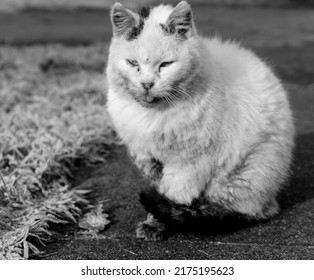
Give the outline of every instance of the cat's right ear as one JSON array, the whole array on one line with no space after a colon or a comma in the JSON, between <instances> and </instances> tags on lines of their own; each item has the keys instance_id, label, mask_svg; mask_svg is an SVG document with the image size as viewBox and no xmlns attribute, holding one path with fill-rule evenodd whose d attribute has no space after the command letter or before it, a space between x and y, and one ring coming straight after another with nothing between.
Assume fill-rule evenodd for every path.
<instances>
[{"instance_id":1,"label":"cat's right ear","mask_svg":"<svg viewBox=\"0 0 314 280\"><path fill-rule=\"evenodd\" d=\"M173 10L169 17L167 21L167 29L169 33L173 34L177 34L182 37L187 37L191 34L193 33L193 20L191 8L189 4L185 1L181 1Z\"/></svg>"},{"instance_id":2,"label":"cat's right ear","mask_svg":"<svg viewBox=\"0 0 314 280\"><path fill-rule=\"evenodd\" d=\"M137 26L138 22L138 15L127 9L123 7L123 5L119 3L115 3L111 10L110 15L114 34L118 36L122 36L125 34L135 26Z\"/></svg>"}]
</instances>

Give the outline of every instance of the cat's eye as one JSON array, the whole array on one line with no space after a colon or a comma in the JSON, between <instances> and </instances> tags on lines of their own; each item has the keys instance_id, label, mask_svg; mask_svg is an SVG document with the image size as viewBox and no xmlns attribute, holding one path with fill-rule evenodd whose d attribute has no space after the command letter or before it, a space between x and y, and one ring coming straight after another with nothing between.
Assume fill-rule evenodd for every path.
<instances>
[{"instance_id":1,"label":"cat's eye","mask_svg":"<svg viewBox=\"0 0 314 280\"><path fill-rule=\"evenodd\" d=\"M174 61L165 61L167 62L162 62L159 67L160 68L166 67L174 63Z\"/></svg>"},{"instance_id":2,"label":"cat's eye","mask_svg":"<svg viewBox=\"0 0 314 280\"><path fill-rule=\"evenodd\" d=\"M133 67L138 67L139 65L137 61L136 60L132 60L126 59L127 63Z\"/></svg>"}]
</instances>

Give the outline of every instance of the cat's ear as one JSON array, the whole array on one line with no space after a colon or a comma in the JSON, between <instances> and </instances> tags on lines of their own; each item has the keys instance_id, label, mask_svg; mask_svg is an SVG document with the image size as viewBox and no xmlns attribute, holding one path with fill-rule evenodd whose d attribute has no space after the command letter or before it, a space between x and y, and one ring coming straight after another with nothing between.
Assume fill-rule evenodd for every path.
<instances>
[{"instance_id":1,"label":"cat's ear","mask_svg":"<svg viewBox=\"0 0 314 280\"><path fill-rule=\"evenodd\" d=\"M127 9L123 7L123 5L119 3L115 3L111 10L111 11L110 15L114 34L118 36L121 36L125 34L134 27L138 25L139 18L138 15Z\"/></svg>"},{"instance_id":2,"label":"cat's ear","mask_svg":"<svg viewBox=\"0 0 314 280\"><path fill-rule=\"evenodd\" d=\"M174 9L170 15L167 21L167 25L168 29L171 33L175 33L181 36L188 37L193 31L193 24L192 11L190 5L185 1L181 1Z\"/></svg>"}]
</instances>

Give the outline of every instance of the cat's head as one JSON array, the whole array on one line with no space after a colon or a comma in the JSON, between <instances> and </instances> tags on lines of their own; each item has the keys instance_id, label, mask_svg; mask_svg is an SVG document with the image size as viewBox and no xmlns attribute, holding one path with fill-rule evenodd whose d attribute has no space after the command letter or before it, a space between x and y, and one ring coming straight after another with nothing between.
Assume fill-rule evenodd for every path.
<instances>
[{"instance_id":1,"label":"cat's head","mask_svg":"<svg viewBox=\"0 0 314 280\"><path fill-rule=\"evenodd\" d=\"M199 60L197 49L196 31L194 25L190 6L187 2L182 1L175 7L162 5L151 9L147 8L142 9L137 12L124 8L121 4L117 3L111 8L111 19L114 33L110 49L108 68L108 76L115 85L120 87L144 107L149 107L174 106L179 100L191 98L188 89L190 85Z\"/></svg>"}]
</instances>

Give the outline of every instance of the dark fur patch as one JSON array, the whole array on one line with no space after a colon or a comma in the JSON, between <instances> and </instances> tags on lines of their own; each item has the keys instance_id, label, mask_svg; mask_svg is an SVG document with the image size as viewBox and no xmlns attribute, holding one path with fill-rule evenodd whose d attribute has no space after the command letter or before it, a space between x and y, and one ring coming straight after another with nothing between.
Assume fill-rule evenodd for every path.
<instances>
[{"instance_id":1,"label":"dark fur patch","mask_svg":"<svg viewBox=\"0 0 314 280\"><path fill-rule=\"evenodd\" d=\"M165 223L165 228L161 227L167 231L162 233L165 238L175 232L191 232L201 234L221 234L230 233L256 224L264 221L243 214L232 212L221 206L210 202L202 195L197 199L194 200L190 206L175 203L164 196L158 193L156 189L151 188L149 189L145 189L140 195L140 201L146 210L154 216L158 220L159 224Z\"/></svg>"},{"instance_id":2,"label":"dark fur patch","mask_svg":"<svg viewBox=\"0 0 314 280\"><path fill-rule=\"evenodd\" d=\"M151 10L151 6L146 6L139 8L137 12L139 14L140 18L145 19L147 19L149 17Z\"/></svg>"},{"instance_id":3,"label":"dark fur patch","mask_svg":"<svg viewBox=\"0 0 314 280\"><path fill-rule=\"evenodd\" d=\"M156 220L146 220L146 221L139 223L137 226L136 232L137 238L141 238L147 240L151 240L156 241L163 240L167 238L170 232L165 225L166 224L161 223Z\"/></svg>"},{"instance_id":4,"label":"dark fur patch","mask_svg":"<svg viewBox=\"0 0 314 280\"><path fill-rule=\"evenodd\" d=\"M178 30L177 28L177 33L182 36L185 37L186 33L188 32L189 28L179 28Z\"/></svg>"},{"instance_id":5,"label":"dark fur patch","mask_svg":"<svg viewBox=\"0 0 314 280\"><path fill-rule=\"evenodd\" d=\"M140 197L140 201L148 213L151 213L159 221L164 223L169 226L180 227L184 226L187 224L192 224L197 223L208 217L215 217L221 219L229 215L233 215L233 213L225 208L217 204L209 202L202 194L199 199L194 199L190 205L178 204L174 202L158 192L155 188L149 188L141 192Z\"/></svg>"},{"instance_id":6,"label":"dark fur patch","mask_svg":"<svg viewBox=\"0 0 314 280\"><path fill-rule=\"evenodd\" d=\"M175 34L175 28L172 27L174 26L168 26L164 24L161 23L160 25L162 29L162 31L163 31L165 35L171 35Z\"/></svg>"},{"instance_id":7,"label":"dark fur patch","mask_svg":"<svg viewBox=\"0 0 314 280\"><path fill-rule=\"evenodd\" d=\"M160 180L162 178L163 166L162 162L161 162L155 158L152 158L151 161L151 179L154 180Z\"/></svg>"},{"instance_id":8,"label":"dark fur patch","mask_svg":"<svg viewBox=\"0 0 314 280\"><path fill-rule=\"evenodd\" d=\"M144 21L148 18L150 14L151 8L150 6L144 6L136 11L138 14L140 18L139 20L139 24L131 29L127 35L126 39L129 41L136 39L140 34L142 31L144 27Z\"/></svg>"},{"instance_id":9,"label":"dark fur patch","mask_svg":"<svg viewBox=\"0 0 314 280\"><path fill-rule=\"evenodd\" d=\"M182 38L186 39L186 34L189 30L191 27L192 26L186 27L184 27L176 29L174 25L170 25L168 26L164 24L160 24L161 28L165 35L173 35L177 34L178 36L178 38Z\"/></svg>"},{"instance_id":10,"label":"dark fur patch","mask_svg":"<svg viewBox=\"0 0 314 280\"><path fill-rule=\"evenodd\" d=\"M128 33L126 39L129 41L136 39L142 31L144 26L144 20L140 18L140 21L138 25L131 28L131 29Z\"/></svg>"}]
</instances>

